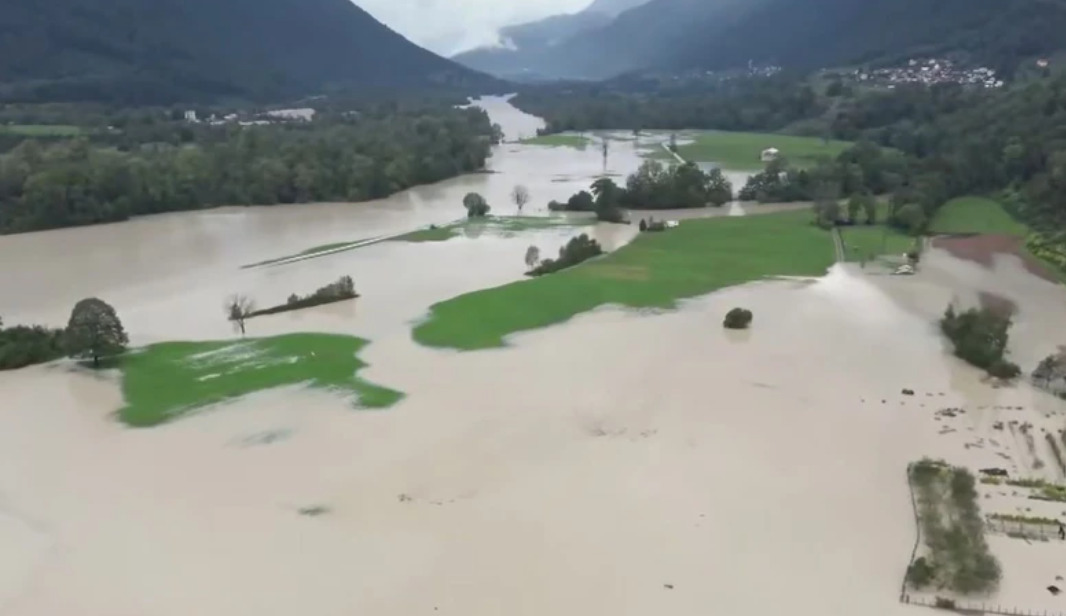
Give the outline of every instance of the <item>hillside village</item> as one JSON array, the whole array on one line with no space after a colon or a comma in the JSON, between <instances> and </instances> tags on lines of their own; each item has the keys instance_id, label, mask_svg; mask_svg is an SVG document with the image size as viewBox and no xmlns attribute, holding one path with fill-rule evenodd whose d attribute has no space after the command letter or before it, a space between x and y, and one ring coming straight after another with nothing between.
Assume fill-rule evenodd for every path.
<instances>
[{"instance_id":1,"label":"hillside village","mask_svg":"<svg viewBox=\"0 0 1066 616\"><path fill-rule=\"evenodd\" d=\"M949 84L969 85L986 88L1001 88L1004 84L993 69L985 67L963 68L951 60L943 58L926 58L924 59L911 59L905 66L868 70L862 68L840 75L860 83L876 85L886 85L890 88L903 84L919 84L926 85Z\"/></svg>"}]
</instances>

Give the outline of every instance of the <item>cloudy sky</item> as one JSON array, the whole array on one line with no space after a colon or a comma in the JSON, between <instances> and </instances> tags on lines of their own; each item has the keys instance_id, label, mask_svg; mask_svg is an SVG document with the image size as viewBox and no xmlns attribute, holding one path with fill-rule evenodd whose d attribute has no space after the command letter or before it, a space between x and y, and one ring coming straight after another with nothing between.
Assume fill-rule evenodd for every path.
<instances>
[{"instance_id":1,"label":"cloudy sky","mask_svg":"<svg viewBox=\"0 0 1066 616\"><path fill-rule=\"evenodd\" d=\"M355 0L356 4L393 29L426 48L447 56L460 51L495 41L497 28L560 13L578 11L590 4L592 0Z\"/></svg>"}]
</instances>

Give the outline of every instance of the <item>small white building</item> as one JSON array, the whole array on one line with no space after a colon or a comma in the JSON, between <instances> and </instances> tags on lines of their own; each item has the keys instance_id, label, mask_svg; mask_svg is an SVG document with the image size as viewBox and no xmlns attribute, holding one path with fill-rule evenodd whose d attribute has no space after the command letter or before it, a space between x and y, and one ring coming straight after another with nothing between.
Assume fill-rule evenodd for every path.
<instances>
[{"instance_id":1,"label":"small white building","mask_svg":"<svg viewBox=\"0 0 1066 616\"><path fill-rule=\"evenodd\" d=\"M195 110L188 110L184 112L184 117L185 121L189 122L194 123L198 122L197 114Z\"/></svg>"},{"instance_id":2,"label":"small white building","mask_svg":"<svg viewBox=\"0 0 1066 616\"><path fill-rule=\"evenodd\" d=\"M780 153L777 148L769 147L771 148L764 149L761 154L761 161L765 163L771 162L778 159Z\"/></svg>"}]
</instances>

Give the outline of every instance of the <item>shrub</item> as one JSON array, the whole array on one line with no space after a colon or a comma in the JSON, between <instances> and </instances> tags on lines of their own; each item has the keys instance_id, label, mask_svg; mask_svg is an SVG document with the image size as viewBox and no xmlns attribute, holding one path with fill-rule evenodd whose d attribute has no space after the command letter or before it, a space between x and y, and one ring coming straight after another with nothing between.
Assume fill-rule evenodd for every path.
<instances>
[{"instance_id":1,"label":"shrub","mask_svg":"<svg viewBox=\"0 0 1066 616\"><path fill-rule=\"evenodd\" d=\"M934 580L936 576L936 571L933 565L929 563L925 557L919 557L909 567L906 574L906 582L916 589L922 589L930 585Z\"/></svg>"},{"instance_id":2,"label":"shrub","mask_svg":"<svg viewBox=\"0 0 1066 616\"><path fill-rule=\"evenodd\" d=\"M545 259L539 265L528 272L528 276L539 276L555 272L578 264L588 259L602 254L603 250L597 241L591 238L585 233L571 239L565 246L561 248L557 259Z\"/></svg>"},{"instance_id":3,"label":"shrub","mask_svg":"<svg viewBox=\"0 0 1066 616\"><path fill-rule=\"evenodd\" d=\"M990 366L986 371L992 376L1001 379L1008 380L1016 378L1021 374L1021 369L1017 364L1001 359Z\"/></svg>"},{"instance_id":4,"label":"shrub","mask_svg":"<svg viewBox=\"0 0 1066 616\"><path fill-rule=\"evenodd\" d=\"M738 307L729 311L725 317L723 325L727 328L732 329L745 329L749 327L753 319L753 315L751 311Z\"/></svg>"},{"instance_id":5,"label":"shrub","mask_svg":"<svg viewBox=\"0 0 1066 616\"><path fill-rule=\"evenodd\" d=\"M60 329L51 329L38 326L16 326L0 330L0 370L11 370L55 360L65 355L64 338L64 331Z\"/></svg>"}]
</instances>

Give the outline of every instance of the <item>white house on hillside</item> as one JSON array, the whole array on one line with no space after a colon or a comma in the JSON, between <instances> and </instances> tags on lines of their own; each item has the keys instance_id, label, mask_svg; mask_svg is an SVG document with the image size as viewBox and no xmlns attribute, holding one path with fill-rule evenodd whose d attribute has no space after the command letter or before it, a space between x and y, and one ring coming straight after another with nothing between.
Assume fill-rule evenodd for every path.
<instances>
[{"instance_id":1,"label":"white house on hillside","mask_svg":"<svg viewBox=\"0 0 1066 616\"><path fill-rule=\"evenodd\" d=\"M775 160L779 157L780 153L777 148L770 147L762 151L761 156L761 162L767 163Z\"/></svg>"}]
</instances>

